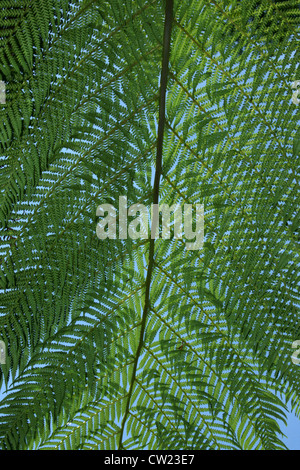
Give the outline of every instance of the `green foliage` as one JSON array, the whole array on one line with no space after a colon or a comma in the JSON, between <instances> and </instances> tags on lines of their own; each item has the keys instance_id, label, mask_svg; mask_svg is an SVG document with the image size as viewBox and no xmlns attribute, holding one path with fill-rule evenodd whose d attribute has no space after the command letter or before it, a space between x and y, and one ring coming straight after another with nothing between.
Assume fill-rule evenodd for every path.
<instances>
[{"instance_id":1,"label":"green foliage","mask_svg":"<svg viewBox=\"0 0 300 470\"><path fill-rule=\"evenodd\" d=\"M1 364L1 383L9 388L0 404L0 449L197 449L285 449L279 425L286 420L285 405L290 399L295 413L300 417L300 369L291 360L291 343L300 337L299 310L299 109L291 102L293 81L299 79L298 62L299 2L175 0L169 73L160 202L184 204L205 203L205 242L202 250L186 251L184 241L156 239L154 260L144 342L138 358L150 240L99 240L96 235L96 206L106 202L118 207L118 195L127 195L129 205L140 202L150 207L152 194L151 175L155 159L165 2L134 0L19 0L2 0L0 12L0 79L6 83L6 104L0 104L1 166L0 185L0 290L0 337L7 346L7 364Z\"/></svg>"}]
</instances>

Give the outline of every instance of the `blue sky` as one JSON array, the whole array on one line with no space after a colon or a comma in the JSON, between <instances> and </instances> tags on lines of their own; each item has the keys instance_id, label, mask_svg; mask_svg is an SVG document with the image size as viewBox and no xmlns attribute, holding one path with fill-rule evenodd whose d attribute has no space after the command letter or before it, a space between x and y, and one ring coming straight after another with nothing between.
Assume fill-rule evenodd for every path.
<instances>
[{"instance_id":1,"label":"blue sky","mask_svg":"<svg viewBox=\"0 0 300 470\"><path fill-rule=\"evenodd\" d=\"M284 442L290 450L300 450L300 420L293 414L295 413L289 413L288 418L288 426L286 427L282 427L282 430L287 437L286 439L283 439Z\"/></svg>"}]
</instances>

